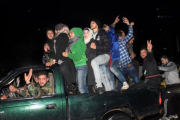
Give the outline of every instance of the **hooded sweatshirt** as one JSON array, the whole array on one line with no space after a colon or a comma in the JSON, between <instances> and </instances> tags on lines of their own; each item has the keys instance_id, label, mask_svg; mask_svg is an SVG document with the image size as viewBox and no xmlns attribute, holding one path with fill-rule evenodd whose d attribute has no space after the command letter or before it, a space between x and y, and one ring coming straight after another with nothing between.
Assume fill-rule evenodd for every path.
<instances>
[{"instance_id":1,"label":"hooded sweatshirt","mask_svg":"<svg viewBox=\"0 0 180 120\"><path fill-rule=\"evenodd\" d=\"M75 65L75 67L86 65L87 58L86 57L85 53L87 48L84 42L83 37L83 32L81 28L75 27L71 29L75 35L74 38L71 39L69 44L67 48L68 52L69 52L68 57L73 60L73 61Z\"/></svg>"},{"instance_id":2,"label":"hooded sweatshirt","mask_svg":"<svg viewBox=\"0 0 180 120\"><path fill-rule=\"evenodd\" d=\"M93 37L93 32L90 28L86 28L82 31L88 30L90 34L90 35L86 40L84 37L84 41L87 47L86 53L85 53L88 60L91 60L95 58L96 56L96 49L92 49L90 46L93 41L95 44L95 41Z\"/></svg>"}]
</instances>

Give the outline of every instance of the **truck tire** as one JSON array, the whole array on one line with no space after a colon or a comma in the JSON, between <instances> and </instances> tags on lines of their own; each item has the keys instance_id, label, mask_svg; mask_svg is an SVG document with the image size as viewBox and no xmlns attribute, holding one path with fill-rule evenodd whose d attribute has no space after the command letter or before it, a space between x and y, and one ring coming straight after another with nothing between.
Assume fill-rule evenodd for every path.
<instances>
[{"instance_id":1,"label":"truck tire","mask_svg":"<svg viewBox=\"0 0 180 120\"><path fill-rule=\"evenodd\" d=\"M118 112L118 113L113 114L107 117L108 118L104 120L132 120L132 118L127 114L122 112Z\"/></svg>"}]
</instances>

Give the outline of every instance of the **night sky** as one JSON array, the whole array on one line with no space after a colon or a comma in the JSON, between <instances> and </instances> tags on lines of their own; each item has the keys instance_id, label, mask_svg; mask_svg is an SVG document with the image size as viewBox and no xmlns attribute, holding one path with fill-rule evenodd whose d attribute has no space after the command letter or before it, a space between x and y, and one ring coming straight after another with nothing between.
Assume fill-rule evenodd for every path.
<instances>
[{"instance_id":1,"label":"night sky","mask_svg":"<svg viewBox=\"0 0 180 120\"><path fill-rule=\"evenodd\" d=\"M152 39L153 47L155 57L159 62L159 56L166 53L176 62L178 63L179 59L179 50L177 44L179 41L180 36L179 29L179 4L171 0L172 1L140 1L132 0L127 1L117 0L103 1L93 0L72 0L74 1L64 0L39 1L31 0L0 0L1 36L1 54L0 67L3 68L4 66L10 68L14 68L27 65L38 64L42 64L43 45L46 40L46 35L45 31L49 28L54 29L54 26L59 23L63 23L68 24L69 28L76 27L81 27L82 29L89 26L91 18L98 18L102 24L111 24L114 20L117 15L121 16L120 17L120 22L117 24L116 29L123 29L127 34L127 26L122 23L122 17L124 16L128 18L130 22L135 22L134 29L134 36L136 37L134 43L134 50L138 56L135 58L141 62L139 54L139 49L144 43L146 46L146 40Z\"/></svg>"}]
</instances>

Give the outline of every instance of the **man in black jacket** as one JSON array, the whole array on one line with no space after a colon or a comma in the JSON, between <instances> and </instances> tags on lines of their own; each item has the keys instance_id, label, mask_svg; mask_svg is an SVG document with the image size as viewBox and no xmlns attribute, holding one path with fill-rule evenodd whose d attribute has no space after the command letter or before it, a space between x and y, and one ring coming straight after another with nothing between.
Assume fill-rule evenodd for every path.
<instances>
[{"instance_id":1,"label":"man in black jacket","mask_svg":"<svg viewBox=\"0 0 180 120\"><path fill-rule=\"evenodd\" d=\"M150 41L147 41L147 49L146 47L142 47L140 51L140 55L143 60L143 71L144 75L145 79L144 77L145 80L139 82L132 85L131 88L140 87L159 87L159 86L161 82L162 76L161 78L160 71L159 72L158 67L155 59L153 55L152 47L153 47L151 43L151 39Z\"/></svg>"},{"instance_id":2,"label":"man in black jacket","mask_svg":"<svg viewBox=\"0 0 180 120\"><path fill-rule=\"evenodd\" d=\"M62 54L66 49L67 45L68 47L69 40L68 36L69 30L68 26L62 23L60 23L55 26L55 36L53 42L54 40L53 48L54 56L51 58L50 62L46 63L46 66L51 66L55 64L61 65L59 66L60 72L64 78L67 86L68 86L69 89L72 89L72 83L75 83L76 81L76 72L74 64L72 60L66 57L63 57ZM45 44L44 49L45 51L50 50L49 45L47 44Z\"/></svg>"},{"instance_id":3,"label":"man in black jacket","mask_svg":"<svg viewBox=\"0 0 180 120\"><path fill-rule=\"evenodd\" d=\"M140 54L144 61L143 64L143 70L145 78L145 82L147 82L149 86L159 86L161 81L161 76L159 71L158 68L156 61L153 55L152 47L153 47L151 43L151 39L150 41L147 41L147 49L144 48L140 50Z\"/></svg>"},{"instance_id":4,"label":"man in black jacket","mask_svg":"<svg viewBox=\"0 0 180 120\"><path fill-rule=\"evenodd\" d=\"M103 86L102 83L103 81L105 88L106 86L106 90L110 90L111 89L110 85L106 72L107 72L105 68L104 70L106 64L108 63L110 58L109 54L111 47L110 40L108 35L103 29L99 29L101 28L101 24L99 20L97 19L93 19L95 20L91 20L90 26L93 31L93 37L95 41L96 42L91 43L90 47L93 49L96 49L96 55L98 56L91 61L91 66L92 66L95 78L97 90L100 94L104 92ZM103 80L101 77L101 73L103 73ZM101 71L100 70L103 70L103 72ZM100 68L101 66L101 69Z\"/></svg>"}]
</instances>

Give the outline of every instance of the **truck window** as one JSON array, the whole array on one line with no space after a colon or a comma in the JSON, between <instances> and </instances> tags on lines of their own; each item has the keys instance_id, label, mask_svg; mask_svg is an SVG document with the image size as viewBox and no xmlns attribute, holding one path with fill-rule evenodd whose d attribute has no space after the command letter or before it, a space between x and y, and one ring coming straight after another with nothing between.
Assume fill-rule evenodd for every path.
<instances>
[{"instance_id":1,"label":"truck window","mask_svg":"<svg viewBox=\"0 0 180 120\"><path fill-rule=\"evenodd\" d=\"M33 97L33 95L29 92L28 88L24 79L24 74L26 73L27 75L29 71L27 72L23 72L15 76L8 80L7 84L5 84L1 90L1 100L12 99L20 99L24 98ZM47 72L49 80L47 81L46 86L47 84L49 85L48 88L50 92L47 93L49 94L43 94L43 96L52 95L56 94L55 93L54 80L54 76L52 70L44 70ZM40 86L38 82L38 73L42 70L34 71L33 69L33 74L30 81L31 83L32 84L33 84L35 88L40 87Z\"/></svg>"}]
</instances>

